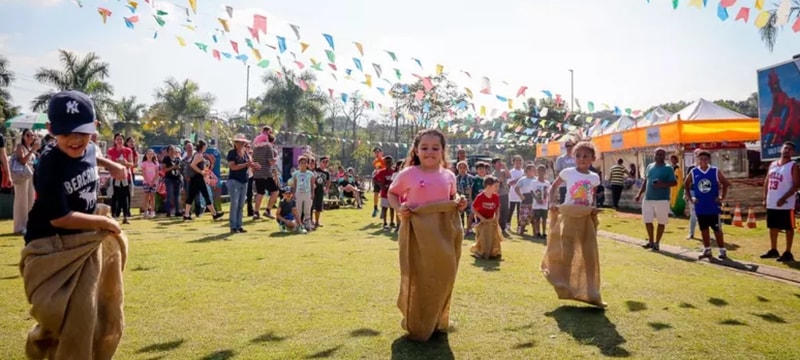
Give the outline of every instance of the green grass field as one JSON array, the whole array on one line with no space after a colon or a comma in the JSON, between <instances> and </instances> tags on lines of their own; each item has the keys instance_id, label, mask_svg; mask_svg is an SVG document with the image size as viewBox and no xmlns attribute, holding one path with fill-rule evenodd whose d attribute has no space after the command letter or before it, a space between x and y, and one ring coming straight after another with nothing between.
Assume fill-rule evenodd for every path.
<instances>
[{"instance_id":1,"label":"green grass field","mask_svg":"<svg viewBox=\"0 0 800 360\"><path fill-rule=\"evenodd\" d=\"M606 312L557 298L538 270L545 244L515 236L503 243L504 261L478 261L467 255L471 240L465 242L450 315L456 326L450 334L436 337L425 345L407 342L400 327L401 316L395 305L399 282L396 238L383 232L365 210L341 209L324 213L322 229L307 235L284 235L272 221L244 222L249 233L229 236L227 222L212 223L208 215L188 225L172 219L134 220L127 230L130 240L130 260L125 274L127 327L117 354L119 359L545 359L624 357L640 359L800 359L800 287L711 266L701 266L605 239L600 240L604 300L610 304ZM21 359L25 333L32 325L17 268L22 238L7 235L0 239L0 359ZM605 229L639 231L636 219L624 224L604 213ZM745 241L736 239L736 256L744 253ZM11 223L0 222L0 234L11 232Z\"/></svg>"}]
</instances>

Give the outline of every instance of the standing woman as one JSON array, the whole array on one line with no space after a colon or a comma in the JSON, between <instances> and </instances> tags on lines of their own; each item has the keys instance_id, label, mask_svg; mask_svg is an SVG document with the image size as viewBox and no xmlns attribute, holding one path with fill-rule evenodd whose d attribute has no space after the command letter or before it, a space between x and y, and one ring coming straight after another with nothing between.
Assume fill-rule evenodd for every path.
<instances>
[{"instance_id":1,"label":"standing woman","mask_svg":"<svg viewBox=\"0 0 800 360\"><path fill-rule=\"evenodd\" d=\"M132 151L124 145L124 137L118 133L114 135L114 145L108 151L108 158L124 166L126 169L127 177L123 180L112 179L113 190L112 199L112 216L116 219L121 213L123 217L123 224L129 224L128 219L130 216L130 209L132 178L132 170L134 166Z\"/></svg>"},{"instance_id":2,"label":"standing woman","mask_svg":"<svg viewBox=\"0 0 800 360\"><path fill-rule=\"evenodd\" d=\"M229 217L230 229L231 233L245 233L242 223L243 219L243 208L246 197L246 192L248 185L248 169L259 167L259 165L253 161L245 146L250 141L242 134L236 134L233 140L234 144L234 148L229 151L227 155L227 159L229 167L229 175L227 185L230 196L230 213Z\"/></svg>"},{"instance_id":3,"label":"standing woman","mask_svg":"<svg viewBox=\"0 0 800 360\"><path fill-rule=\"evenodd\" d=\"M202 195L206 204L207 210L212 213L213 220L217 220L223 216L223 212L217 212L214 207L208 187L205 181L206 164L203 155L206 149L207 145L205 141L199 140L195 148L195 151L188 165L191 168L186 173L191 175L188 181L188 193L185 206L183 220L187 221L192 219L191 214L191 208L194 201L198 195Z\"/></svg>"},{"instance_id":4,"label":"standing woman","mask_svg":"<svg viewBox=\"0 0 800 360\"><path fill-rule=\"evenodd\" d=\"M29 129L24 129L22 133L21 140L16 146L11 163L12 175L26 173L32 175L13 176L14 197L13 216L13 232L25 234L28 215L33 205L35 194L33 184L33 166L35 162L39 145L35 138L35 134ZM23 171L18 171L14 169L24 169L28 169Z\"/></svg>"},{"instance_id":5,"label":"standing woman","mask_svg":"<svg viewBox=\"0 0 800 360\"><path fill-rule=\"evenodd\" d=\"M182 180L181 177L181 162L175 146L169 145L166 152L161 161L161 170L163 174L166 190L165 209L168 218L174 213L176 217L180 212L180 197Z\"/></svg>"}]
</instances>

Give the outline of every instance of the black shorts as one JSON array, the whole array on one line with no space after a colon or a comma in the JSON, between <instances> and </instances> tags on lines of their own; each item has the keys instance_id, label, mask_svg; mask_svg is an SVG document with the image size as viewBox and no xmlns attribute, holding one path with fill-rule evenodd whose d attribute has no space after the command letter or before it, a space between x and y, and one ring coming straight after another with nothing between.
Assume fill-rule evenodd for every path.
<instances>
[{"instance_id":1,"label":"black shorts","mask_svg":"<svg viewBox=\"0 0 800 360\"><path fill-rule=\"evenodd\" d=\"M766 217L767 228L772 229L785 230L789 230L794 229L795 222L794 215L794 210L789 210L767 209Z\"/></svg>"},{"instance_id":2,"label":"black shorts","mask_svg":"<svg viewBox=\"0 0 800 360\"><path fill-rule=\"evenodd\" d=\"M379 193L381 189L381 188L380 184L375 181L373 181L372 184L372 188L374 193Z\"/></svg>"},{"instance_id":3,"label":"black shorts","mask_svg":"<svg viewBox=\"0 0 800 360\"><path fill-rule=\"evenodd\" d=\"M696 214L698 225L701 231L710 229L715 232L720 231L720 217L718 214L714 215L704 215Z\"/></svg>"},{"instance_id":4,"label":"black shorts","mask_svg":"<svg viewBox=\"0 0 800 360\"><path fill-rule=\"evenodd\" d=\"M255 178L254 181L256 193L260 195L264 195L268 193L276 192L280 190L275 182L273 178L261 179L263 178Z\"/></svg>"},{"instance_id":5,"label":"black shorts","mask_svg":"<svg viewBox=\"0 0 800 360\"><path fill-rule=\"evenodd\" d=\"M324 203L324 192L322 191L315 191L315 193L313 197L312 206L312 210L320 212L323 211Z\"/></svg>"}]
</instances>

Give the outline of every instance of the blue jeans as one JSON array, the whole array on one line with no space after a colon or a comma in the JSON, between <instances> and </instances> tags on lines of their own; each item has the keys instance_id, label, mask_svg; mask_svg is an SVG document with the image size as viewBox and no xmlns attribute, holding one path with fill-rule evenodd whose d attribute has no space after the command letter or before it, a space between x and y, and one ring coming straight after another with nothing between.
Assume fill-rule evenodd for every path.
<instances>
[{"instance_id":1,"label":"blue jeans","mask_svg":"<svg viewBox=\"0 0 800 360\"><path fill-rule=\"evenodd\" d=\"M246 195L247 183L234 180L229 180L227 183L228 192L230 197L230 212L229 217L230 229L234 230L242 228L243 214L243 208L245 203Z\"/></svg>"},{"instance_id":2,"label":"blue jeans","mask_svg":"<svg viewBox=\"0 0 800 360\"><path fill-rule=\"evenodd\" d=\"M174 213L173 212L177 213L180 211L179 206L180 202L181 184L180 179L164 178L166 191L165 206L166 213L169 215Z\"/></svg>"}]
</instances>

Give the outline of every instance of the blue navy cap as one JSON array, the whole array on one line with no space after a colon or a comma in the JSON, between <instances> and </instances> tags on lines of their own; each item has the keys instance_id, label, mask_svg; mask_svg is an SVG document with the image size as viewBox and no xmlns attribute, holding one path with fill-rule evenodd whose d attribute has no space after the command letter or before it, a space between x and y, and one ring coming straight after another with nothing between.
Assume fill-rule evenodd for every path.
<instances>
[{"instance_id":1,"label":"blue navy cap","mask_svg":"<svg viewBox=\"0 0 800 360\"><path fill-rule=\"evenodd\" d=\"M285 193L293 193L292 188L290 187L285 187L281 190Z\"/></svg>"},{"instance_id":2,"label":"blue navy cap","mask_svg":"<svg viewBox=\"0 0 800 360\"><path fill-rule=\"evenodd\" d=\"M50 129L53 135L67 135L71 133L77 133L92 134L96 133L95 116L94 106L92 100L85 94L78 91L71 90L57 93L51 97L48 108L48 116L50 123Z\"/></svg>"}]
</instances>

